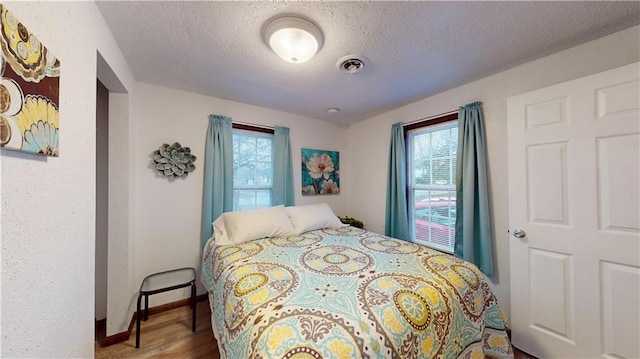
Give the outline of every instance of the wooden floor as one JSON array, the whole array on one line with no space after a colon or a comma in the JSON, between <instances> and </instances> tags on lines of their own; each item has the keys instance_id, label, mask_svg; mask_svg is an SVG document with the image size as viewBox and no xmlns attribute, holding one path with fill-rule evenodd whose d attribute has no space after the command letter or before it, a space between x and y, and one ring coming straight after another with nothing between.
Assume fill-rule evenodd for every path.
<instances>
[{"instance_id":1,"label":"wooden floor","mask_svg":"<svg viewBox=\"0 0 640 359\"><path fill-rule=\"evenodd\" d=\"M197 303L197 324L195 333L191 333L191 309L186 306L149 316L149 320L141 323L141 332L140 349L135 349L135 326L129 341L102 348L96 342L95 349L95 359L136 358L179 358L183 359L200 358L220 359L216 341L212 332L210 320L210 311L207 300ZM515 349L515 359L529 359L534 357Z\"/></svg>"},{"instance_id":2,"label":"wooden floor","mask_svg":"<svg viewBox=\"0 0 640 359\"><path fill-rule=\"evenodd\" d=\"M128 341L103 348L95 343L95 359L135 358L210 358L219 359L217 344L213 335L210 320L210 310L208 306L208 301L202 301L197 303L196 333L191 331L192 318L190 306L186 306L174 309L161 313L150 315L147 322L141 321L140 349L135 349L135 326Z\"/></svg>"}]
</instances>

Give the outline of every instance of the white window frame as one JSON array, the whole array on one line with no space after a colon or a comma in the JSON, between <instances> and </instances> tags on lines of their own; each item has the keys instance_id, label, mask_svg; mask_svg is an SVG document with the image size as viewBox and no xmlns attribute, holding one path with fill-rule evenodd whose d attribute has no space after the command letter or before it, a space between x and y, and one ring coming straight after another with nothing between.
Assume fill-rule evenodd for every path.
<instances>
[{"instance_id":1,"label":"white window frame","mask_svg":"<svg viewBox=\"0 0 640 359\"><path fill-rule=\"evenodd\" d=\"M448 235L451 246L446 246L430 241L424 241L416 238L415 197L415 191L448 191L453 197L454 204L456 195L454 166L449 167L451 183L446 184L420 184L414 183L415 177L414 149L415 143L413 139L417 136L449 129L458 128L458 122L457 118L443 122L438 122L430 124L427 122L422 126L411 129L406 132L407 184L407 195L409 222L409 230L412 241L422 244L447 253L453 253L454 249L455 233L455 216L453 219L453 231L449 230ZM457 151L456 147L446 159L456 162ZM432 179L433 167L430 165L430 175ZM451 202L452 198L450 196L446 201ZM441 159L436 157L430 159L434 160ZM449 207L456 207L450 205ZM433 183L433 180L429 182Z\"/></svg>"},{"instance_id":2,"label":"white window frame","mask_svg":"<svg viewBox=\"0 0 640 359\"><path fill-rule=\"evenodd\" d=\"M264 208L271 206L272 200L272 196L273 174L271 174L271 182L268 184L237 184L235 180L235 175L234 173L233 188L233 210L236 211ZM234 128L232 130L232 138L238 135L256 138L257 139L262 138L271 140L271 146L273 149L273 142L274 134L266 132L253 130L246 128ZM249 207L240 207L239 191L254 191L254 202L255 206ZM269 203L262 205L258 205L258 198L257 200L258 191L264 191L269 190ZM273 150L271 153L271 168L273 168ZM234 150L234 157L236 156L235 149Z\"/></svg>"}]
</instances>

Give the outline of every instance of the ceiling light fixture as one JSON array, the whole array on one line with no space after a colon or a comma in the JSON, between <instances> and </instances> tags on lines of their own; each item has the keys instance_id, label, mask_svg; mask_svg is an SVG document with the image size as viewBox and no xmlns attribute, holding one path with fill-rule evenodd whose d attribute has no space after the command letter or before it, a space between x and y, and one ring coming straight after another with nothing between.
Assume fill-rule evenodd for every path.
<instances>
[{"instance_id":1,"label":"ceiling light fixture","mask_svg":"<svg viewBox=\"0 0 640 359\"><path fill-rule=\"evenodd\" d=\"M323 45L323 37L319 28L310 22L302 18L293 16L279 17L266 25L264 32L264 40L267 44L279 57L288 62L298 64L309 61Z\"/></svg>"}]
</instances>

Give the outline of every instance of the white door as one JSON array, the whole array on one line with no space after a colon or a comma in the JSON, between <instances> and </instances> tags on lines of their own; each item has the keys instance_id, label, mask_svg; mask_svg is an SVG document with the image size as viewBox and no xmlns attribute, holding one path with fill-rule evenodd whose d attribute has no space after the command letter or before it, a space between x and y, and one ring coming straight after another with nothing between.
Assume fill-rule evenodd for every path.
<instances>
[{"instance_id":1,"label":"white door","mask_svg":"<svg viewBox=\"0 0 640 359\"><path fill-rule=\"evenodd\" d=\"M514 97L508 99L509 186L511 305L512 338L514 346L541 358L561 357L574 358L640 358L640 109L640 63L623 67Z\"/></svg>"}]
</instances>

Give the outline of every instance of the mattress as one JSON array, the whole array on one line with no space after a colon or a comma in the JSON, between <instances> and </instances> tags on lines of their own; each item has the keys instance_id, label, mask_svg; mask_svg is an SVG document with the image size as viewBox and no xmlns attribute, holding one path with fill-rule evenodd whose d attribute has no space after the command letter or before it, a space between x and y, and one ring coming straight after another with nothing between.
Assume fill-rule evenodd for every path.
<instances>
[{"instance_id":1,"label":"mattress","mask_svg":"<svg viewBox=\"0 0 640 359\"><path fill-rule=\"evenodd\" d=\"M505 317L483 274L472 264L418 244L399 240L353 227L314 230L300 235L260 239L232 245L217 246L210 240L203 253L202 280L209 294L214 331L223 358L479 358L485 357L512 358L513 352L506 331Z\"/></svg>"}]
</instances>

